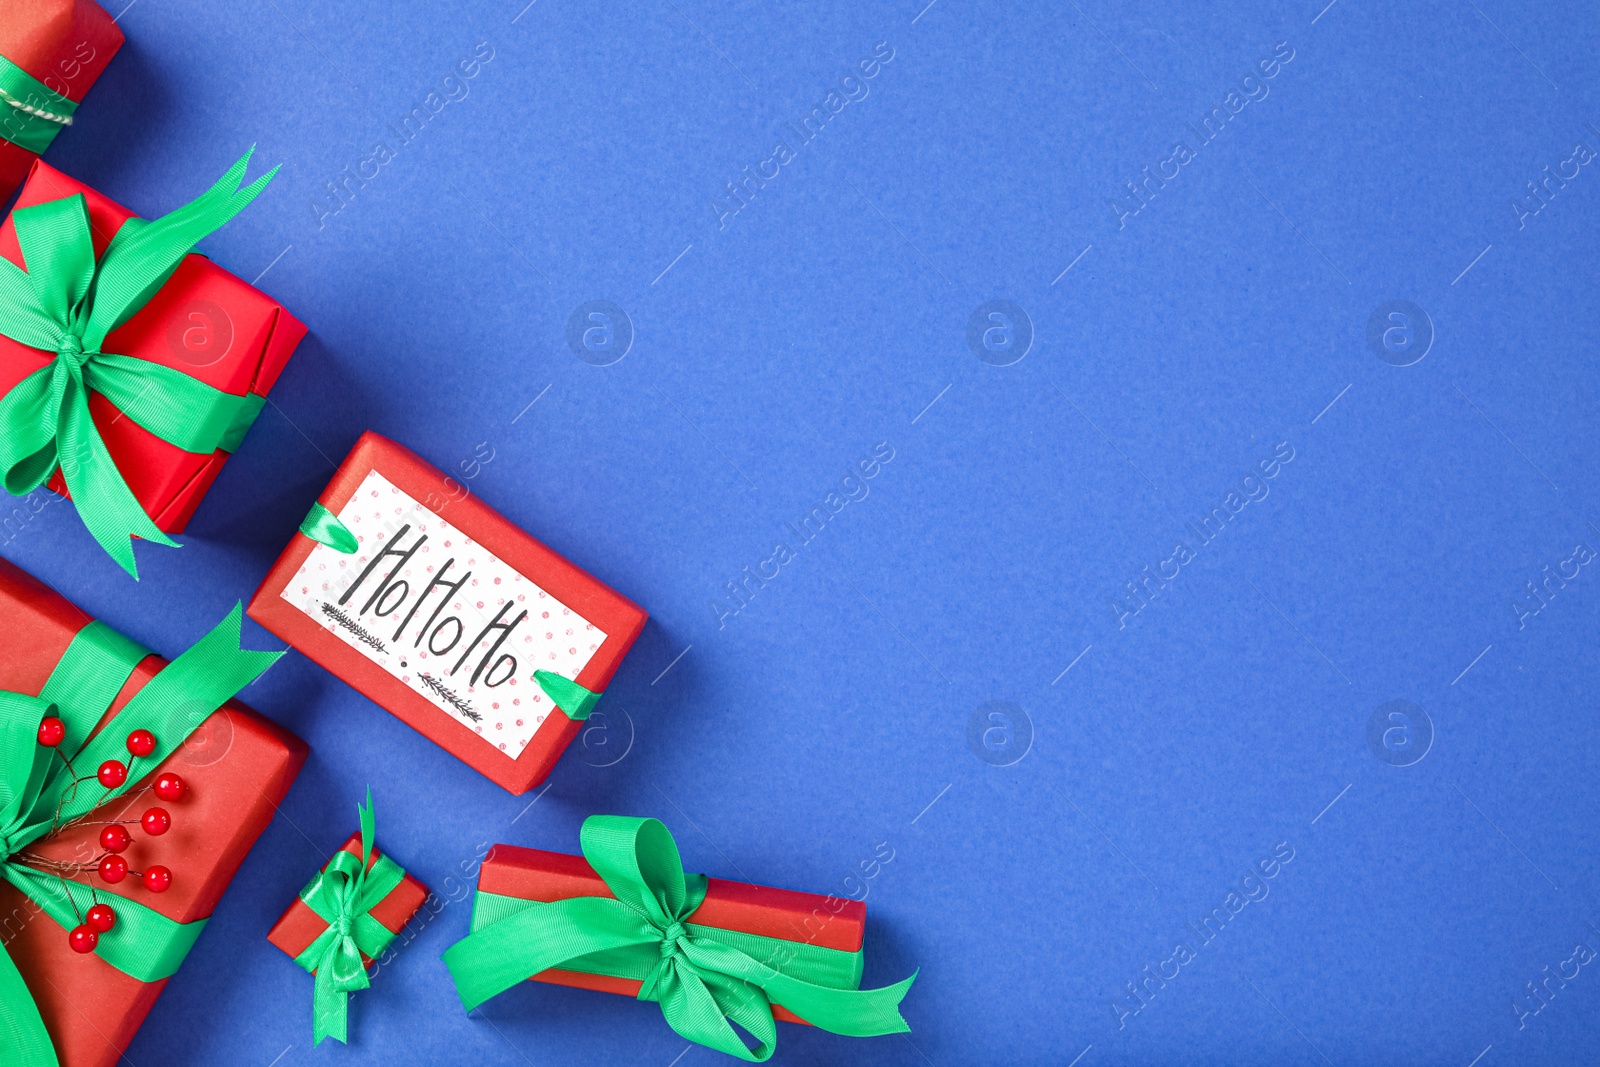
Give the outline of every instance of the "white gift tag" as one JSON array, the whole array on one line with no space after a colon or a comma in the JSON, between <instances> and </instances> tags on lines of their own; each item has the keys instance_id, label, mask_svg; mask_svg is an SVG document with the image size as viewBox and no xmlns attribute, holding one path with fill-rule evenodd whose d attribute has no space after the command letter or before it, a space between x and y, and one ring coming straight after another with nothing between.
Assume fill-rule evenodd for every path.
<instances>
[{"instance_id":1,"label":"white gift tag","mask_svg":"<svg viewBox=\"0 0 1600 1067\"><path fill-rule=\"evenodd\" d=\"M539 668L574 680L606 639L606 634L373 470L337 516L357 537L360 548L350 556L318 543L281 594L289 603L513 759L518 757L548 714L560 714L533 678Z\"/></svg>"}]
</instances>

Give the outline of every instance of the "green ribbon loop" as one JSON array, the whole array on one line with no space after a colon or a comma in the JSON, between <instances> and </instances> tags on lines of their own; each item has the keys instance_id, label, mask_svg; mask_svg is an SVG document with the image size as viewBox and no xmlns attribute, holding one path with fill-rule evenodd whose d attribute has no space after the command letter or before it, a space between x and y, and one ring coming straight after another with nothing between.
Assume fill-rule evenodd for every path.
<instances>
[{"instance_id":1,"label":"green ribbon loop","mask_svg":"<svg viewBox=\"0 0 1600 1067\"><path fill-rule=\"evenodd\" d=\"M36 154L42 154L63 127L72 123L77 103L50 89L7 58L0 56L0 114L0 137Z\"/></svg>"},{"instance_id":2,"label":"green ribbon loop","mask_svg":"<svg viewBox=\"0 0 1600 1067\"><path fill-rule=\"evenodd\" d=\"M516 901L480 892L474 905L473 932L443 954L466 1011L532 976L553 967L639 979L643 984L638 999L658 1002L669 1025L684 1038L750 1062L765 1062L775 1051L776 1029L770 1006L775 1001L813 1025L837 1034L860 1037L910 1031L897 1008L916 976L877 990L859 990L859 955L717 929L688 922L705 897L706 876L685 873L672 834L657 820L596 814L585 821L580 836L582 853L616 897L574 897L556 902ZM748 1048L733 1023L755 1038L756 1048ZM838 958L854 956L853 969Z\"/></svg>"},{"instance_id":3,"label":"green ribbon loop","mask_svg":"<svg viewBox=\"0 0 1600 1067\"><path fill-rule=\"evenodd\" d=\"M125 738L133 729L149 729L158 743L144 765L150 770L168 758L209 715L268 668L282 653L252 652L239 648L243 605L239 606L198 642L162 669L92 738L91 733L148 650L93 621L75 636L38 697L0 690L0 877L14 885L63 930L75 926L92 903L111 900L118 918L113 930L100 934L95 952L107 963L144 983L173 975L208 920L181 924L108 887L71 881L30 864L21 853L61 825L127 793L144 775L130 775L122 786L107 790L92 779L77 783L58 752L85 770L113 757L126 760ZM57 1059L33 998L10 956L0 949L0 1062L9 1067L56 1067ZM66 737L54 751L37 743L38 726L46 715L57 715L66 726Z\"/></svg>"},{"instance_id":4,"label":"green ribbon loop","mask_svg":"<svg viewBox=\"0 0 1600 1067\"><path fill-rule=\"evenodd\" d=\"M535 670L534 679L547 697L571 720L582 721L587 719L600 698L601 693L589 690L576 682L553 672L542 670Z\"/></svg>"},{"instance_id":5,"label":"green ribbon loop","mask_svg":"<svg viewBox=\"0 0 1600 1067\"><path fill-rule=\"evenodd\" d=\"M369 788L365 804L359 806L363 855L359 857L341 849L300 893L300 899L330 925L294 961L314 975L314 1046L327 1036L346 1043L349 993L370 987L362 955L372 959L380 955L397 935L369 915L370 909L389 895L403 880L406 872L385 855L372 862L376 822Z\"/></svg>"},{"instance_id":6,"label":"green ribbon loop","mask_svg":"<svg viewBox=\"0 0 1600 1067\"><path fill-rule=\"evenodd\" d=\"M299 532L315 541L346 555L357 553L359 545L356 536L334 513L318 502L314 502L299 528Z\"/></svg>"},{"instance_id":7,"label":"green ribbon loop","mask_svg":"<svg viewBox=\"0 0 1600 1067\"><path fill-rule=\"evenodd\" d=\"M23 495L44 484L59 467L82 520L100 545L130 574L138 578L130 537L179 547L154 524L115 465L88 410L89 392L100 392L126 416L156 436L188 452L204 454L236 446L262 406L263 397L228 394L176 370L101 349L108 334L133 316L165 283L198 241L216 230L249 204L276 172L277 168L240 188L253 147L209 191L155 221L129 217L96 262L85 199L81 193L14 211L12 217L26 270L0 257L0 333L22 344L55 354L50 363L23 379L0 400L0 481L12 495Z\"/></svg>"}]
</instances>

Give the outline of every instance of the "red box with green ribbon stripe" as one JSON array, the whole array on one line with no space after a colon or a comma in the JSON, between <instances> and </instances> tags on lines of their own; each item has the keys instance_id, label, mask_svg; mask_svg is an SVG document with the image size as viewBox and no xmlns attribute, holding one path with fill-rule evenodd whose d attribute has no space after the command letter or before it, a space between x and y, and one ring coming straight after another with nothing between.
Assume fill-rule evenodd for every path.
<instances>
[{"instance_id":1,"label":"red box with green ribbon stripe","mask_svg":"<svg viewBox=\"0 0 1600 1067\"><path fill-rule=\"evenodd\" d=\"M837 969L851 987L860 983L866 912L865 902L707 877L704 901L688 919L692 925L819 949L839 963ZM614 895L585 857L498 843L482 862L472 928L478 930L522 908L518 902L551 902L582 897L610 897ZM637 997L646 976L552 968L530 976L530 980ZM780 1004L771 1006L774 1019L795 1023L807 1022Z\"/></svg>"},{"instance_id":2,"label":"red box with green ribbon stripe","mask_svg":"<svg viewBox=\"0 0 1600 1067\"><path fill-rule=\"evenodd\" d=\"M441 746L514 794L526 792L544 779L579 731L648 618L643 610L515 526L465 487L407 449L370 431L357 442L255 594L248 609L252 618Z\"/></svg>"},{"instance_id":3,"label":"red box with green ribbon stripe","mask_svg":"<svg viewBox=\"0 0 1600 1067\"><path fill-rule=\"evenodd\" d=\"M268 941L292 957L298 957L328 929L329 921L317 913L302 897L297 897L268 933ZM398 934L422 906L429 893L429 888L407 872L401 870L399 879L390 890L368 909L368 914L392 934ZM359 858L362 851L362 835L358 832L351 835L339 851ZM383 855L382 851L374 847L369 871ZM363 964L370 964L373 958L363 947L360 953Z\"/></svg>"},{"instance_id":4,"label":"red box with green ribbon stripe","mask_svg":"<svg viewBox=\"0 0 1600 1067\"><path fill-rule=\"evenodd\" d=\"M241 188L248 153L207 192L158 220L142 220L122 206L42 162L35 162L14 208L0 227L0 317L0 471L8 491L24 494L40 484L72 498L89 530L125 569L135 572L129 536L172 544L164 535L181 532L232 452L238 447L307 328L271 298L189 248L245 207L271 177L270 173Z\"/></svg>"},{"instance_id":5,"label":"red box with green ribbon stripe","mask_svg":"<svg viewBox=\"0 0 1600 1067\"><path fill-rule=\"evenodd\" d=\"M909 1031L898 1007L917 976L876 989L862 989L865 903L723 880L685 871L673 836L658 819L593 814L580 828L581 857L497 844L482 863L469 934L443 953L464 1009L469 1011L527 979L628 995L658 1003L666 1022L682 1037L748 1061L770 1059L777 1045L776 1019L803 1022L846 1037L872 1037Z\"/></svg>"},{"instance_id":6,"label":"red box with green ribbon stripe","mask_svg":"<svg viewBox=\"0 0 1600 1067\"><path fill-rule=\"evenodd\" d=\"M306 744L230 697L280 654L239 651L239 609L171 664L110 629L9 563L0 562L0 622L8 637L0 647L0 774L8 778L0 800L0 1060L6 1067L112 1067L125 1049L293 782L307 755ZM80 932L94 906L107 906L116 920L92 938Z\"/></svg>"},{"instance_id":7,"label":"red box with green ribbon stripe","mask_svg":"<svg viewBox=\"0 0 1600 1067\"><path fill-rule=\"evenodd\" d=\"M315 977L313 1007L313 1044L329 1036L341 1042L347 1041L347 995L370 986L366 968L389 948L395 937L428 898L428 888L376 848L374 813L369 789L366 804L359 808L362 826L303 889L269 933L268 939Z\"/></svg>"},{"instance_id":8,"label":"red box with green ribbon stripe","mask_svg":"<svg viewBox=\"0 0 1600 1067\"><path fill-rule=\"evenodd\" d=\"M0 4L0 200L7 199L26 178L30 167L60 131L71 125L76 108L124 42L124 35L108 13L92 0L24 0Z\"/></svg>"}]
</instances>

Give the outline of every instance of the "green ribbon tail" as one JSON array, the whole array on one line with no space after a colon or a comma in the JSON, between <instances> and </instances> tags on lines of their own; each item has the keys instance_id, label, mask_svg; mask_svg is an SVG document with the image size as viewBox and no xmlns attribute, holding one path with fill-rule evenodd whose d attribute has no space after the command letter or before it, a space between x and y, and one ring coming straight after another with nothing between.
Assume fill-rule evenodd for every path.
<instances>
[{"instance_id":1,"label":"green ribbon tail","mask_svg":"<svg viewBox=\"0 0 1600 1067\"><path fill-rule=\"evenodd\" d=\"M299 528L299 532L311 539L346 555L357 553L359 545L356 536L335 514L318 502L314 502Z\"/></svg>"},{"instance_id":2,"label":"green ribbon tail","mask_svg":"<svg viewBox=\"0 0 1600 1067\"><path fill-rule=\"evenodd\" d=\"M601 697L599 692L592 691L573 681L553 672L542 670L535 670L535 681L550 700L570 719L577 721L586 720Z\"/></svg>"},{"instance_id":3,"label":"green ribbon tail","mask_svg":"<svg viewBox=\"0 0 1600 1067\"><path fill-rule=\"evenodd\" d=\"M64 481L86 527L100 546L136 581L138 574L131 539L136 537L174 548L181 546L157 527L133 494L108 451L88 411L87 389L80 380L68 379L56 430L58 454Z\"/></svg>"},{"instance_id":4,"label":"green ribbon tail","mask_svg":"<svg viewBox=\"0 0 1600 1067\"><path fill-rule=\"evenodd\" d=\"M0 951L0 1062L10 1067L59 1067L58 1059L35 1002L14 963L5 952Z\"/></svg>"},{"instance_id":5,"label":"green ribbon tail","mask_svg":"<svg viewBox=\"0 0 1600 1067\"><path fill-rule=\"evenodd\" d=\"M364 804L358 805L362 844L360 857L341 849L301 892L300 899L329 924L295 959L302 968L314 972L313 1023L314 1046L328 1036L344 1044L347 1039L349 993L371 986L362 957L377 958L397 936L370 915L371 908L390 894L404 878L406 872L385 855L373 860L375 845L375 812L369 787Z\"/></svg>"}]
</instances>

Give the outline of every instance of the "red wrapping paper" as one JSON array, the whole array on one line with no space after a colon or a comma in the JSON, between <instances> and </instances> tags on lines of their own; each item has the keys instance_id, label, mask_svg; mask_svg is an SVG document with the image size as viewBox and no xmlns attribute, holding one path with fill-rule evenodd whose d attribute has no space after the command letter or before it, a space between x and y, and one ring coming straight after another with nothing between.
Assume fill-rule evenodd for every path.
<instances>
[{"instance_id":1,"label":"red wrapping paper","mask_svg":"<svg viewBox=\"0 0 1600 1067\"><path fill-rule=\"evenodd\" d=\"M268 941L292 957L297 957L327 928L328 923L297 896L268 934ZM372 917L391 932L398 933L423 904L430 892L426 886L407 872L400 883L370 910ZM356 832L346 841L341 850L360 857L362 849L360 833ZM374 846L368 868L383 854ZM371 959L362 953L362 960L370 965Z\"/></svg>"},{"instance_id":2,"label":"red wrapping paper","mask_svg":"<svg viewBox=\"0 0 1600 1067\"><path fill-rule=\"evenodd\" d=\"M707 896L688 922L850 952L858 952L863 944L866 914L864 902L707 877ZM587 896L614 897L609 888L583 857L497 843L482 863L478 891L544 902ZM636 997L643 983L639 981L551 968L532 976L530 980ZM805 1024L802 1019L778 1005L773 1005L774 1019Z\"/></svg>"},{"instance_id":3,"label":"red wrapping paper","mask_svg":"<svg viewBox=\"0 0 1600 1067\"><path fill-rule=\"evenodd\" d=\"M494 595L484 567L494 562L533 582L557 603L536 608L527 625L544 624L543 611L567 609L606 634L573 680L592 691L603 691L646 621L647 613L509 522L456 482L405 448L370 431L358 441L318 500L337 515L375 472L404 495L391 498L449 526L434 526L431 538L445 556L454 529L477 543L481 551L473 573L484 575L485 602ZM505 727L545 699L524 679L481 696L483 721L474 727L429 700L367 652L341 638L330 626L285 597L306 590L295 578L318 544L298 532L257 589L247 609L252 618L405 722L512 793L521 794L541 783L584 724L556 710L546 715L520 753L512 757L491 741L502 713ZM427 574L386 617L381 604L363 615L365 594L338 610L377 644L413 650L410 631L395 639L395 620L407 617ZM376 535L360 552L375 552L383 543Z\"/></svg>"},{"instance_id":4,"label":"red wrapping paper","mask_svg":"<svg viewBox=\"0 0 1600 1067\"><path fill-rule=\"evenodd\" d=\"M8 0L0 5L0 54L50 89L79 104L124 42L124 35L108 13L91 0ZM0 202L10 197L26 178L38 155L0 138ZM66 129L57 136L72 136Z\"/></svg>"},{"instance_id":5,"label":"red wrapping paper","mask_svg":"<svg viewBox=\"0 0 1600 1067\"><path fill-rule=\"evenodd\" d=\"M186 745L158 767L136 767L146 782L161 770L174 770L189 786L178 802L158 802L172 813L172 829L156 839L137 832L125 855L135 870L157 862L173 870L173 885L162 895L118 886L146 905L178 922L190 922L210 915L251 847L269 823L308 754L305 743L236 701L230 701L199 726ZM165 986L165 980L143 984L92 955L71 951L66 933L9 883L0 882L0 937L34 997L63 1067L113 1067ZM0 560L0 620L7 637L0 645L0 688L37 695L76 633L92 619L78 608L13 565ZM47 843L37 843L28 850L50 858L81 862L99 856L99 826L77 825ZM151 794L131 792L86 816L84 822L134 818L155 802ZM109 720L167 663L151 655L140 664L106 715Z\"/></svg>"},{"instance_id":6,"label":"red wrapping paper","mask_svg":"<svg viewBox=\"0 0 1600 1067\"><path fill-rule=\"evenodd\" d=\"M144 359L179 371L236 396L251 392L267 394L307 329L273 300L199 254L191 253L147 304L107 337L102 350ZM89 410L111 456L134 495L161 531L180 534L230 454L221 449L207 456L186 452L141 428L98 393L90 393ZM89 211L96 255L100 256L131 211L40 161L35 163L15 206L19 208L83 192ZM33 349L0 334L0 396L53 359L55 354ZM24 266L12 218L0 225L0 256ZM58 470L49 488L66 496L65 485Z\"/></svg>"}]
</instances>

